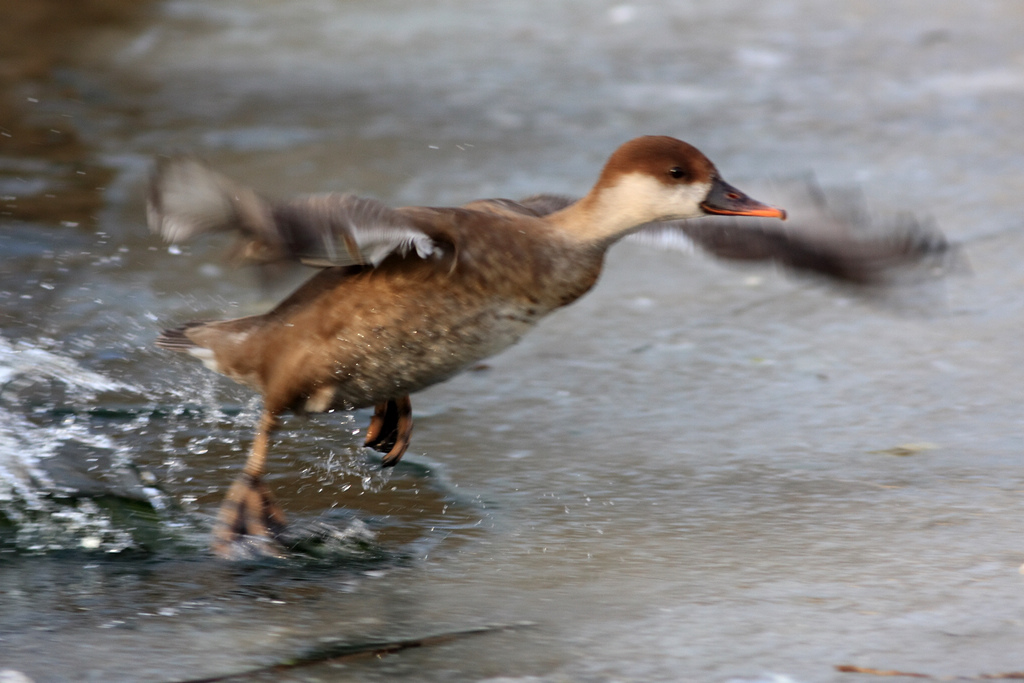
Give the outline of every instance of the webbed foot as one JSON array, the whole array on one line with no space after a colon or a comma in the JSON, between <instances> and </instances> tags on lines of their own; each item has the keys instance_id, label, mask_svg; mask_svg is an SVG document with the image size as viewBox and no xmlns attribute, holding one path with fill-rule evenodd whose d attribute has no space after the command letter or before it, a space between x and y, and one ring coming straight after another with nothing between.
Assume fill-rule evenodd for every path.
<instances>
[{"instance_id":1,"label":"webbed foot","mask_svg":"<svg viewBox=\"0 0 1024 683\"><path fill-rule=\"evenodd\" d=\"M220 509L214 532L213 550L219 556L229 558L237 556L236 545L247 537L251 537L265 543L278 541L286 526L286 520L269 489L262 479L244 472L232 485Z\"/></svg>"}]
</instances>

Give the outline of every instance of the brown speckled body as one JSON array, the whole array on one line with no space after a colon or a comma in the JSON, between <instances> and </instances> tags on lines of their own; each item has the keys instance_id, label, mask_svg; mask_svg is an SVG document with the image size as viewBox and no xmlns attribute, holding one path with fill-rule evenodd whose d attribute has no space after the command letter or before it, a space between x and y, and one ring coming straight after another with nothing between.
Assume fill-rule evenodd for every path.
<instances>
[{"instance_id":1,"label":"brown speckled body","mask_svg":"<svg viewBox=\"0 0 1024 683\"><path fill-rule=\"evenodd\" d=\"M188 331L190 339L214 352L218 371L262 391L267 412L363 408L414 392L451 377L462 369L515 343L545 314L576 299L592 287L600 272L604 249L572 242L539 218L511 214L478 201L473 209L406 208L398 210L446 246L441 262L394 254L375 268L325 268L268 314L198 326Z\"/></svg>"}]
</instances>

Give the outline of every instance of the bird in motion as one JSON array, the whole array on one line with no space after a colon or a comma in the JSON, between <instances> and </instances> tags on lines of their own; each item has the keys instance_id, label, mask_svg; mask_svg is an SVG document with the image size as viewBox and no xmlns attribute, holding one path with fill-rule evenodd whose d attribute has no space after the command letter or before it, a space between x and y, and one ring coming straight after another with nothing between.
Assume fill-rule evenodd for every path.
<instances>
[{"instance_id":1,"label":"bird in motion","mask_svg":"<svg viewBox=\"0 0 1024 683\"><path fill-rule=\"evenodd\" d=\"M756 201L724 181L711 161L693 146L668 136L644 136L625 143L611 155L590 192L578 200L555 195L538 195L521 200L482 199L457 207L389 207L375 200L348 194L318 194L277 202L232 181L190 156L160 161L152 178L147 210L150 228L172 244L209 232L233 232L240 238L236 253L253 262L300 261L320 271L266 314L212 322L193 322L161 332L157 346L191 354L211 369L262 393L263 405L258 427L242 473L227 492L214 529L214 551L230 557L232 544L246 536L281 539L287 520L263 480L271 436L284 412L310 413L374 407L364 444L383 453L382 466L394 466L408 449L413 426L410 394L445 380L513 344L546 315L584 295L597 281L607 249L627 235L661 242L686 237L724 258L770 260L842 280L867 281L882 268L910 259L931 248L913 239L858 242L800 237L770 227L768 219L785 219L785 211ZM709 214L760 219L689 221Z\"/></svg>"}]
</instances>

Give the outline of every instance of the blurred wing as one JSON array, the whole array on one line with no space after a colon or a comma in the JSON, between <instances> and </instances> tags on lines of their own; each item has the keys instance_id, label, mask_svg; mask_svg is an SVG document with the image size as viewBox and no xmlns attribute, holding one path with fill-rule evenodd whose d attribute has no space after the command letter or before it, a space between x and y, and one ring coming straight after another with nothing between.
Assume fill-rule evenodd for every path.
<instances>
[{"instance_id":1,"label":"blurred wing","mask_svg":"<svg viewBox=\"0 0 1024 683\"><path fill-rule=\"evenodd\" d=\"M626 239L653 246L690 251L696 246L723 260L774 262L795 271L819 274L835 280L858 284L882 283L908 273L933 275L936 269L945 271L956 251L935 227L909 216L878 223L871 220L861 204L850 204L848 196L835 195L841 208L830 209L827 196L815 187L810 186L785 203L791 218L785 223L769 219L709 217L696 220L649 224Z\"/></svg>"},{"instance_id":2,"label":"blurred wing","mask_svg":"<svg viewBox=\"0 0 1024 683\"><path fill-rule=\"evenodd\" d=\"M542 217L565 208L576 202L577 198L570 197L562 195L544 194L537 194L520 200L518 203L531 211L538 216Z\"/></svg>"},{"instance_id":3,"label":"blurred wing","mask_svg":"<svg viewBox=\"0 0 1024 683\"><path fill-rule=\"evenodd\" d=\"M151 178L147 206L147 218L150 229L172 243L179 243L206 232L237 230L252 239L273 240L274 234L269 203L254 192L213 171L197 158L160 159Z\"/></svg>"},{"instance_id":4,"label":"blurred wing","mask_svg":"<svg viewBox=\"0 0 1024 683\"><path fill-rule=\"evenodd\" d=\"M413 251L420 259L439 254L443 250L433 239L398 212L377 201L348 194L312 195L277 204L217 173L195 158L180 158L159 162L151 182L147 213L150 229L170 242L182 242L204 233L233 232L240 238L235 256L257 263L292 260L323 267L362 264L377 265L391 254L406 254Z\"/></svg>"},{"instance_id":5,"label":"blurred wing","mask_svg":"<svg viewBox=\"0 0 1024 683\"><path fill-rule=\"evenodd\" d=\"M323 266L338 266L362 264L378 265L391 254L405 255L412 252L421 259L439 255L444 251L439 244L400 213L375 200L348 194L326 194L298 198L274 208L274 216L278 231L287 246L289 254L310 265Z\"/></svg>"},{"instance_id":6,"label":"blurred wing","mask_svg":"<svg viewBox=\"0 0 1024 683\"><path fill-rule=\"evenodd\" d=\"M574 198L557 195L538 194L528 197L519 201L497 198L476 200L462 206L461 208L478 211L482 211L498 215L511 216L524 215L532 217L542 217L568 206L575 202Z\"/></svg>"}]
</instances>

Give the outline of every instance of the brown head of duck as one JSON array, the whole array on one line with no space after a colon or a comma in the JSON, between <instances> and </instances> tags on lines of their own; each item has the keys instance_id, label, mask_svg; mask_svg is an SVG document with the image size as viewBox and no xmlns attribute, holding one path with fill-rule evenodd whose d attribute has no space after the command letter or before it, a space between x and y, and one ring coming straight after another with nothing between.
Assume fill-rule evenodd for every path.
<instances>
[{"instance_id":1,"label":"brown head of duck","mask_svg":"<svg viewBox=\"0 0 1024 683\"><path fill-rule=\"evenodd\" d=\"M560 228L589 242L608 246L646 224L696 218L710 214L763 217L786 219L785 211L756 201L723 180L712 162L696 148L686 142L667 136L644 136L629 141L616 150L605 165L596 183L588 194L577 202L549 216L549 221Z\"/></svg>"}]
</instances>

